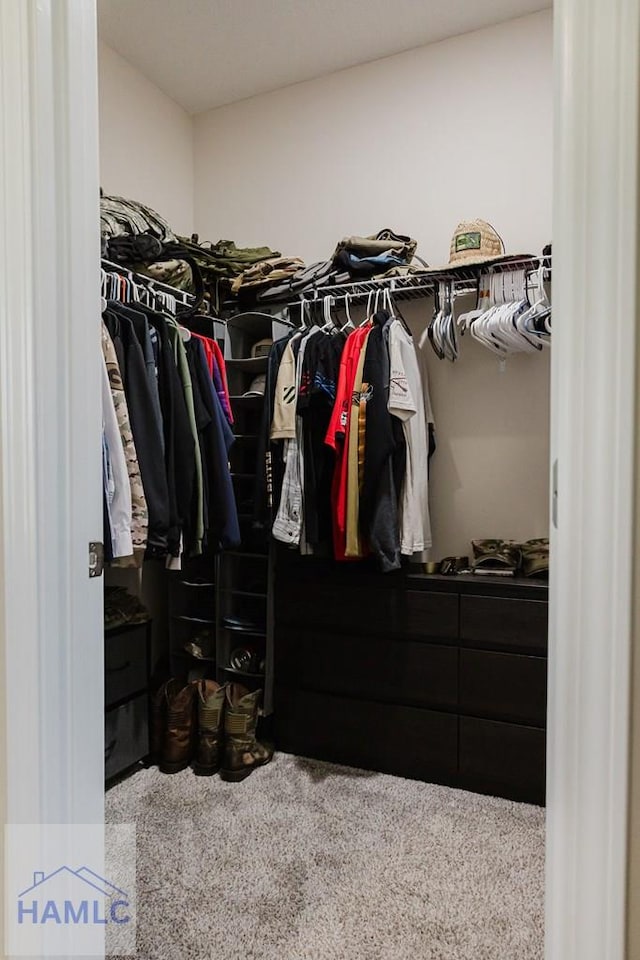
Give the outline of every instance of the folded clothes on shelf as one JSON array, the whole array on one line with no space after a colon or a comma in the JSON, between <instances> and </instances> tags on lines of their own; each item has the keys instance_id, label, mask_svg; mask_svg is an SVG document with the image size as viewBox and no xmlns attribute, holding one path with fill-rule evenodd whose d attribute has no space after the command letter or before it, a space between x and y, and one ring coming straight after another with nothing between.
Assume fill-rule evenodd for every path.
<instances>
[{"instance_id":1,"label":"folded clothes on shelf","mask_svg":"<svg viewBox=\"0 0 640 960\"><path fill-rule=\"evenodd\" d=\"M121 586L106 586L104 593L104 629L108 630L123 626L144 623L151 619L147 610L138 597L128 592L126 588Z\"/></svg>"}]
</instances>

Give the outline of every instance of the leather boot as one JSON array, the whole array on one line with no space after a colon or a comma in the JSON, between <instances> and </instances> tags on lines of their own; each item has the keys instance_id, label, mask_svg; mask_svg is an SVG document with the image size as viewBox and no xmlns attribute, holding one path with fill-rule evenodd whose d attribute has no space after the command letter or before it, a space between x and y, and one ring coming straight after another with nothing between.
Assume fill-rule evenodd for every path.
<instances>
[{"instance_id":1,"label":"leather boot","mask_svg":"<svg viewBox=\"0 0 640 960\"><path fill-rule=\"evenodd\" d=\"M268 763L272 758L274 750L257 741L256 736L257 720L261 691L249 692L242 684L232 683L227 685L225 701L224 728L225 736L223 766L220 772L221 778L228 781L237 782L245 779L258 767Z\"/></svg>"},{"instance_id":2,"label":"leather boot","mask_svg":"<svg viewBox=\"0 0 640 960\"><path fill-rule=\"evenodd\" d=\"M205 776L216 774L220 766L222 747L222 729L225 694L225 687L221 687L217 682L209 679L201 679L195 681L198 721L198 741L196 757L193 767L194 774Z\"/></svg>"},{"instance_id":3,"label":"leather boot","mask_svg":"<svg viewBox=\"0 0 640 960\"><path fill-rule=\"evenodd\" d=\"M179 680L171 679L163 688L166 713L166 724L162 744L159 767L162 772L172 774L187 768L194 756L197 731L196 702L196 691L194 685L190 683L183 686Z\"/></svg>"}]
</instances>

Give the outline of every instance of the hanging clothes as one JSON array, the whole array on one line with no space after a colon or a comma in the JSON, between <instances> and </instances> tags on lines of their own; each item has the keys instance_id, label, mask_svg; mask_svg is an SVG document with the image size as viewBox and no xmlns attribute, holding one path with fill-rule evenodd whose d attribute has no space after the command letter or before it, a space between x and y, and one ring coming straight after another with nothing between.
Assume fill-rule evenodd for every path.
<instances>
[{"instance_id":1,"label":"hanging clothes","mask_svg":"<svg viewBox=\"0 0 640 960\"><path fill-rule=\"evenodd\" d=\"M389 379L389 358L385 335L385 329L390 315L382 311L375 315L373 329L368 341L363 377L368 386L368 396L365 441L365 453L362 490L360 501L360 524L371 549L385 572L398 569L400 565L400 550L398 524L398 482L394 467L399 435L404 449L401 430L396 431L393 418L388 411Z\"/></svg>"},{"instance_id":2,"label":"hanging clothes","mask_svg":"<svg viewBox=\"0 0 640 960\"><path fill-rule=\"evenodd\" d=\"M101 366L101 379L103 434L106 450L108 465L103 477L110 534L111 550L113 558L133 556L131 491L127 466L116 413L114 406L106 364L103 356Z\"/></svg>"},{"instance_id":3,"label":"hanging clothes","mask_svg":"<svg viewBox=\"0 0 640 960\"><path fill-rule=\"evenodd\" d=\"M332 333L326 333L309 341L304 356L300 386L297 398L297 413L302 419L304 451L303 494L304 526L306 539L316 552L330 553L332 534L331 507L331 491L334 457L325 440L335 400L340 361L346 338L342 333L336 331Z\"/></svg>"},{"instance_id":4,"label":"hanging clothes","mask_svg":"<svg viewBox=\"0 0 640 960\"><path fill-rule=\"evenodd\" d=\"M352 400L355 379L362 349L368 338L371 328L369 324L357 329L348 336L342 354L336 391L336 397L325 441L335 452L335 463L332 484L332 507L334 556L338 560L346 560L347 536L348 441L351 420Z\"/></svg>"},{"instance_id":5,"label":"hanging clothes","mask_svg":"<svg viewBox=\"0 0 640 960\"><path fill-rule=\"evenodd\" d=\"M254 491L254 528L263 531L271 531L274 515L274 504L279 505L284 473L282 456L277 456L275 451L276 443L271 439L272 421L274 417L276 390L280 365L289 342L295 334L290 334L272 343L269 353L265 386L265 397L258 434L256 479Z\"/></svg>"},{"instance_id":6,"label":"hanging clothes","mask_svg":"<svg viewBox=\"0 0 640 960\"><path fill-rule=\"evenodd\" d=\"M421 376L413 338L398 319L392 322L389 330L390 382L388 410L402 422L406 445L406 468L400 504L401 553L406 556L421 554L432 546L431 527L428 496L428 472L429 440L425 412L426 406Z\"/></svg>"},{"instance_id":7,"label":"hanging clothes","mask_svg":"<svg viewBox=\"0 0 640 960\"><path fill-rule=\"evenodd\" d=\"M109 378L112 399L124 452L131 493L132 511L131 528L133 548L133 563L137 566L141 565L147 545L148 513L145 495L133 436L130 424L128 408L115 348L103 320L101 337L103 357Z\"/></svg>"},{"instance_id":8,"label":"hanging clothes","mask_svg":"<svg viewBox=\"0 0 640 960\"><path fill-rule=\"evenodd\" d=\"M130 420L148 512L148 556L165 556L167 551L170 520L170 506L162 432L164 428L161 411L159 423L146 365L139 340L135 333L132 310L117 302L108 301L108 307L103 316L103 321L113 343L118 359ZM135 311L147 324L146 316Z\"/></svg>"},{"instance_id":9,"label":"hanging clothes","mask_svg":"<svg viewBox=\"0 0 640 960\"><path fill-rule=\"evenodd\" d=\"M186 353L192 375L195 407L202 439L202 461L205 466L204 475L206 483L206 509L208 520L206 544L215 551L237 547L241 540L236 503L228 461L230 451L235 439L226 418L216 390L209 374L204 348L201 342L194 338L185 344Z\"/></svg>"},{"instance_id":10,"label":"hanging clothes","mask_svg":"<svg viewBox=\"0 0 640 960\"><path fill-rule=\"evenodd\" d=\"M176 321L167 318L167 332L174 351L174 358L182 386L191 437L193 442L192 453L194 467L192 492L188 515L187 529L190 534L186 549L189 556L198 556L202 554L202 544L204 535L203 502L203 483L202 464L195 413L192 381L181 331Z\"/></svg>"}]
</instances>

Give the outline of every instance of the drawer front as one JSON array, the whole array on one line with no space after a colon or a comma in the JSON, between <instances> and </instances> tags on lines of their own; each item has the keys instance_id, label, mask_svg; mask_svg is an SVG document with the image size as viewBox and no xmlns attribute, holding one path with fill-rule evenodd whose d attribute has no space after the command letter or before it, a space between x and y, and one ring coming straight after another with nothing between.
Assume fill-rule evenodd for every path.
<instances>
[{"instance_id":1,"label":"drawer front","mask_svg":"<svg viewBox=\"0 0 640 960\"><path fill-rule=\"evenodd\" d=\"M460 633L462 642L469 645L542 654L546 654L548 626L548 604L542 601L470 596L461 596L460 601Z\"/></svg>"},{"instance_id":2,"label":"drawer front","mask_svg":"<svg viewBox=\"0 0 640 960\"><path fill-rule=\"evenodd\" d=\"M453 647L407 641L382 640L378 638L337 635L327 632L299 633L291 628L280 628L276 638L276 682L351 697L455 710L458 702L458 651Z\"/></svg>"},{"instance_id":3,"label":"drawer front","mask_svg":"<svg viewBox=\"0 0 640 960\"><path fill-rule=\"evenodd\" d=\"M345 633L369 631L370 625L375 624L378 632L388 634L399 615L398 604L399 592L388 589L373 591L350 586L345 588L338 585L318 583L306 583L303 589L288 589L282 584L276 607L276 624L307 625L311 621L314 626L336 628Z\"/></svg>"},{"instance_id":4,"label":"drawer front","mask_svg":"<svg viewBox=\"0 0 640 960\"><path fill-rule=\"evenodd\" d=\"M107 712L105 716L105 780L115 776L149 754L148 709L148 699L145 694L123 705Z\"/></svg>"},{"instance_id":5,"label":"drawer front","mask_svg":"<svg viewBox=\"0 0 640 960\"><path fill-rule=\"evenodd\" d=\"M458 596L453 594L408 590L403 593L404 603L404 621L401 631L401 635L413 639L430 638L457 641L459 625L459 609Z\"/></svg>"},{"instance_id":6,"label":"drawer front","mask_svg":"<svg viewBox=\"0 0 640 960\"><path fill-rule=\"evenodd\" d=\"M276 687L275 721L278 749L295 754L406 777L448 783L456 781L458 718L449 714L411 707L362 701L280 687Z\"/></svg>"},{"instance_id":7,"label":"drawer front","mask_svg":"<svg viewBox=\"0 0 640 960\"><path fill-rule=\"evenodd\" d=\"M327 584L306 584L304 590L280 592L276 608L276 624L308 625L310 618L315 626L323 626L338 630L343 634L372 635L405 638L426 638L456 640L458 632L458 597L450 594L398 590L389 588L367 589Z\"/></svg>"},{"instance_id":8,"label":"drawer front","mask_svg":"<svg viewBox=\"0 0 640 960\"><path fill-rule=\"evenodd\" d=\"M478 650L462 649L460 653L460 712L481 717L520 722L539 727L546 727L547 660L543 658Z\"/></svg>"},{"instance_id":9,"label":"drawer front","mask_svg":"<svg viewBox=\"0 0 640 960\"><path fill-rule=\"evenodd\" d=\"M107 707L120 700L146 689L148 681L147 644L147 623L138 627L119 632L105 634L105 703Z\"/></svg>"},{"instance_id":10,"label":"drawer front","mask_svg":"<svg viewBox=\"0 0 640 960\"><path fill-rule=\"evenodd\" d=\"M468 789L531 803L544 804L545 796L545 732L539 729L507 723L460 717L460 748L459 773L460 785Z\"/></svg>"}]
</instances>

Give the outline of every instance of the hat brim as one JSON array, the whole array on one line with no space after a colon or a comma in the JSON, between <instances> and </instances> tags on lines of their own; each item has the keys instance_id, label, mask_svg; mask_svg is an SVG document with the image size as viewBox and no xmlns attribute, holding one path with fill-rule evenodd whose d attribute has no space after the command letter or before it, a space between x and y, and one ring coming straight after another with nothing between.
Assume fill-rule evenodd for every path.
<instances>
[{"instance_id":1,"label":"hat brim","mask_svg":"<svg viewBox=\"0 0 640 960\"><path fill-rule=\"evenodd\" d=\"M494 264L501 262L507 263L509 262L536 258L531 254L518 254L516 255L497 255L490 257L482 256L465 258L463 262L451 263L438 267L429 267L425 272L429 274L442 273L453 273L464 270L470 267Z\"/></svg>"}]
</instances>

